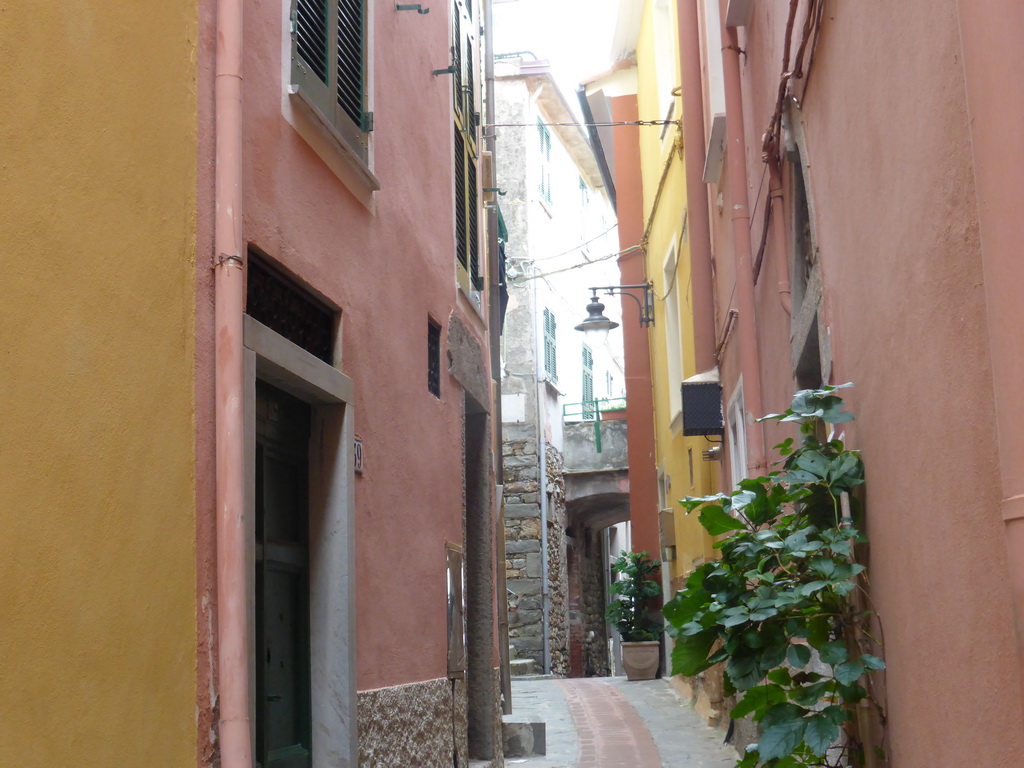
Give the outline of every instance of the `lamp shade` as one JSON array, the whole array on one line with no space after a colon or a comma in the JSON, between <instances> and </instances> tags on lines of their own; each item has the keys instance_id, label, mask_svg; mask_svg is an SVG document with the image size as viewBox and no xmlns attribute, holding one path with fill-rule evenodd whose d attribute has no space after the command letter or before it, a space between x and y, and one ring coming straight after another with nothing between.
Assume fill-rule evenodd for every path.
<instances>
[{"instance_id":1,"label":"lamp shade","mask_svg":"<svg viewBox=\"0 0 1024 768\"><path fill-rule=\"evenodd\" d=\"M584 332L592 345L600 344L607 336L609 330L616 328L619 324L605 317L603 313L605 305L599 301L595 295L587 306L588 317L581 323L575 326L575 330Z\"/></svg>"}]
</instances>

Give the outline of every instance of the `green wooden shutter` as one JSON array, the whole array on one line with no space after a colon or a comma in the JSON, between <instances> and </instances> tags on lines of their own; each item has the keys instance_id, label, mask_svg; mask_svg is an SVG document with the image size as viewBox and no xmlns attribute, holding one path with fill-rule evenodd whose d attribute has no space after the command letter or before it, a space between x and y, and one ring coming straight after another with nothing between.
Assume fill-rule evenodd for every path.
<instances>
[{"instance_id":1,"label":"green wooden shutter","mask_svg":"<svg viewBox=\"0 0 1024 768\"><path fill-rule=\"evenodd\" d=\"M328 64L329 36L327 0L298 0L295 12L295 26L294 37L297 54L315 76L326 86L328 82Z\"/></svg>"},{"instance_id":2,"label":"green wooden shutter","mask_svg":"<svg viewBox=\"0 0 1024 768\"><path fill-rule=\"evenodd\" d=\"M464 136L459 125L455 123L454 130L454 180L455 226L456 254L458 262L464 270L469 270L468 247L468 238L466 208L466 149Z\"/></svg>"},{"instance_id":3,"label":"green wooden shutter","mask_svg":"<svg viewBox=\"0 0 1024 768\"><path fill-rule=\"evenodd\" d=\"M453 88L453 102L456 115L461 118L463 114L463 59L462 50L463 40L461 32L461 12L459 3L453 4L452 36L451 58L454 72L452 78Z\"/></svg>"},{"instance_id":4,"label":"green wooden shutter","mask_svg":"<svg viewBox=\"0 0 1024 768\"><path fill-rule=\"evenodd\" d=\"M337 0L337 79L336 94L337 102L343 113L364 132L372 131L372 121L366 111L365 85L366 41L366 12L364 0Z\"/></svg>"},{"instance_id":5,"label":"green wooden shutter","mask_svg":"<svg viewBox=\"0 0 1024 768\"><path fill-rule=\"evenodd\" d=\"M469 156L467 160L468 177L467 182L467 198L468 232L469 270L472 285L474 289L479 291L483 289L483 278L480 261L479 244L477 173L477 163L475 157Z\"/></svg>"},{"instance_id":6,"label":"green wooden shutter","mask_svg":"<svg viewBox=\"0 0 1024 768\"><path fill-rule=\"evenodd\" d=\"M335 74L332 62L337 30L337 16L330 11L334 0L293 0L292 20L291 83L298 88L308 102L315 106L325 121L334 122L334 113L331 95Z\"/></svg>"},{"instance_id":7,"label":"green wooden shutter","mask_svg":"<svg viewBox=\"0 0 1024 768\"><path fill-rule=\"evenodd\" d=\"M454 172L454 188L456 257L473 290L481 291L485 287L480 251L478 172L478 152L476 102L477 62L469 4L458 1L452 5L451 52L453 72Z\"/></svg>"},{"instance_id":8,"label":"green wooden shutter","mask_svg":"<svg viewBox=\"0 0 1024 768\"><path fill-rule=\"evenodd\" d=\"M556 325L555 316L549 309L544 308L543 315L544 353L545 371L549 380L553 382L557 382L557 359L556 336Z\"/></svg>"},{"instance_id":9,"label":"green wooden shutter","mask_svg":"<svg viewBox=\"0 0 1024 768\"><path fill-rule=\"evenodd\" d=\"M373 129L372 113L367 112L366 78L367 56L367 21L365 0L292 0L292 59L291 82L329 125L366 161L367 155L366 133Z\"/></svg>"}]
</instances>

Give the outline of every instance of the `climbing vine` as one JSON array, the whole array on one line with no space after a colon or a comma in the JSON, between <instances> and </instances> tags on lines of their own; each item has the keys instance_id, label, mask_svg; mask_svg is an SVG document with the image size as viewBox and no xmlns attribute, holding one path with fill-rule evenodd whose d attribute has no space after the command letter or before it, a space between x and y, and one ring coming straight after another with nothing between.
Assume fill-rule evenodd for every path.
<instances>
[{"instance_id":1,"label":"climbing vine","mask_svg":"<svg viewBox=\"0 0 1024 768\"><path fill-rule=\"evenodd\" d=\"M850 492L865 481L860 453L848 449L834 433L836 425L853 420L834 387L797 392L789 409L763 418L799 424L802 439L798 446L791 437L775 447L783 459L768 476L742 480L734 492L680 501L718 541L721 559L700 565L689 577L684 588L662 609L676 643L672 655L673 674L695 675L723 661L727 695L742 694L730 717L750 717L760 725L760 737L737 763L737 768L857 765L872 764L876 746L864 743L873 698L870 674L886 665L872 651L877 645L870 633L870 613L864 609L864 566L855 561L856 545L867 541L855 526L856 504Z\"/></svg>"}]
</instances>

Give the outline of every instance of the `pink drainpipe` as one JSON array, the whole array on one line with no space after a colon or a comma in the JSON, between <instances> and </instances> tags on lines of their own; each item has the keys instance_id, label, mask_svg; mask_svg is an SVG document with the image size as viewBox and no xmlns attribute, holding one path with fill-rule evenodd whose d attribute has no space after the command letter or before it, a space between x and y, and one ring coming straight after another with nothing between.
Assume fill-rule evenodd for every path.
<instances>
[{"instance_id":1,"label":"pink drainpipe","mask_svg":"<svg viewBox=\"0 0 1024 768\"><path fill-rule=\"evenodd\" d=\"M994 0L982 4L973 0L959 0L958 5L980 230L1001 488L1001 506L1009 581L1015 611L1018 669L1024 702L1024 434L1017 404L1024 375L1024 336L1019 332L1024 317L1019 299L1024 292L1024 272L1020 265L1020 252L1024 238L1024 219L1020 215L1022 196L1018 180L1024 175L1024 145L1020 142L1019 127L1024 121L1024 97L1019 88L1008 85L1018 81L1024 66L1024 50L1019 43L1024 36L1024 14L1018 0Z\"/></svg>"},{"instance_id":2,"label":"pink drainpipe","mask_svg":"<svg viewBox=\"0 0 1024 768\"><path fill-rule=\"evenodd\" d=\"M764 416L760 378L760 367L755 314L755 303L745 155L745 144L739 51L735 29L725 27L726 8L723 1L721 10L723 50L722 50L727 122L727 147L725 157L730 200L734 258L736 266L736 294L738 309L738 336L745 408L749 418ZM748 476L758 476L768 471L765 452L763 428L759 423L747 424Z\"/></svg>"},{"instance_id":3,"label":"pink drainpipe","mask_svg":"<svg viewBox=\"0 0 1024 768\"><path fill-rule=\"evenodd\" d=\"M777 161L769 158L768 162L769 174L769 194L773 210L769 224L771 249L776 255L774 260L777 279L779 299L783 308L787 315L791 316L792 308L791 286L789 276L789 267L786 256L788 252L785 242L782 179L781 170Z\"/></svg>"},{"instance_id":4,"label":"pink drainpipe","mask_svg":"<svg viewBox=\"0 0 1024 768\"><path fill-rule=\"evenodd\" d=\"M215 91L215 218L214 247L215 291L216 463L218 668L219 674L219 742L222 768L252 768L249 710L245 559L243 360L242 326L244 291L244 245L242 231L242 151L241 104L242 0L218 0Z\"/></svg>"}]
</instances>

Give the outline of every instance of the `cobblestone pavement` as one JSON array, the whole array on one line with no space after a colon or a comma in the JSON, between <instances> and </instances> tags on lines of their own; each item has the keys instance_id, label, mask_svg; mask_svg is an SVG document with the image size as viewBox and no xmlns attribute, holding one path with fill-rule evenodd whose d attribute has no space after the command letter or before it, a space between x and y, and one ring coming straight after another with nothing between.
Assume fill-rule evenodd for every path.
<instances>
[{"instance_id":1,"label":"cobblestone pavement","mask_svg":"<svg viewBox=\"0 0 1024 768\"><path fill-rule=\"evenodd\" d=\"M733 768L738 753L722 743L722 732L708 727L664 680L630 682L620 678L513 680L513 711L516 716L544 720L547 724L547 755L506 759L506 766L522 766L526 768Z\"/></svg>"}]
</instances>

